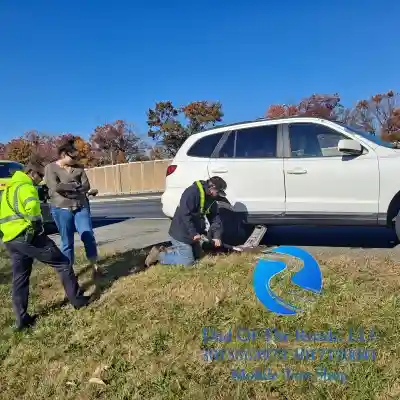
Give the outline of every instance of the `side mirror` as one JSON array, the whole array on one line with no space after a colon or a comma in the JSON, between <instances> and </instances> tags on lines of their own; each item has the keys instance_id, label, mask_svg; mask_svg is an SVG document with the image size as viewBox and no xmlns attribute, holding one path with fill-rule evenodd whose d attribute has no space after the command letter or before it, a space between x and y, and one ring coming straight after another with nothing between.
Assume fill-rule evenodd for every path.
<instances>
[{"instance_id":1,"label":"side mirror","mask_svg":"<svg viewBox=\"0 0 400 400\"><path fill-rule=\"evenodd\" d=\"M338 146L338 150L343 153L345 153L351 155L358 155L362 154L363 150L361 144L357 141L349 139L343 139L339 141Z\"/></svg>"}]
</instances>

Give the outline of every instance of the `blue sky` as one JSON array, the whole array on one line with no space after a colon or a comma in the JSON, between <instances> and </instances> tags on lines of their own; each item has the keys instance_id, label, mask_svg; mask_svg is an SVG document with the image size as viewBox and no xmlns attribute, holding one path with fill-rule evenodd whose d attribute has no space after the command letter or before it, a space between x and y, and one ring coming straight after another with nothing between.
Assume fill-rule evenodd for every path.
<instances>
[{"instance_id":1,"label":"blue sky","mask_svg":"<svg viewBox=\"0 0 400 400\"><path fill-rule=\"evenodd\" d=\"M238 2L222 0L197 2L125 1L58 0L21 1L3 0L0 5L0 104L1 142L6 141L32 128L48 133L70 132L88 137L96 125L116 119L125 119L135 124L140 134L146 134L146 111L158 101L171 100L178 106L196 100L218 100L222 102L226 123L260 117L270 103L295 102L312 93L340 93L344 104L349 105L372 94L392 89L400 91L399 72L400 57L399 0L387 0L383 2L359 0L327 2L315 1L258 1Z\"/></svg>"}]
</instances>

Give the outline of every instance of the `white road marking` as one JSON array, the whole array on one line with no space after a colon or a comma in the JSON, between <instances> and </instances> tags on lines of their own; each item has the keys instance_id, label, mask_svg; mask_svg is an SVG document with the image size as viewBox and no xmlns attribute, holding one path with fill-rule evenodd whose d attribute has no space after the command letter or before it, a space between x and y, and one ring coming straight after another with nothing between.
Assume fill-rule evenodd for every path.
<instances>
[{"instance_id":1,"label":"white road marking","mask_svg":"<svg viewBox=\"0 0 400 400\"><path fill-rule=\"evenodd\" d=\"M101 197L94 199L90 199L90 203L116 202L123 201L133 201L152 200L156 200L161 199L161 196L149 196L144 197L140 196L142 197L123 197L117 198L119 197L113 198L109 198L101 199Z\"/></svg>"},{"instance_id":2,"label":"white road marking","mask_svg":"<svg viewBox=\"0 0 400 400\"><path fill-rule=\"evenodd\" d=\"M163 217L144 217L124 216L114 216L110 217L104 216L96 216L96 214L92 215L92 218L96 218L96 220L116 220L123 219L142 220L168 220L171 218Z\"/></svg>"},{"instance_id":3,"label":"white road marking","mask_svg":"<svg viewBox=\"0 0 400 400\"><path fill-rule=\"evenodd\" d=\"M157 217L159 218L155 217L153 218L139 217L141 218L132 217L132 219L139 220L169 220L169 218L165 217Z\"/></svg>"}]
</instances>

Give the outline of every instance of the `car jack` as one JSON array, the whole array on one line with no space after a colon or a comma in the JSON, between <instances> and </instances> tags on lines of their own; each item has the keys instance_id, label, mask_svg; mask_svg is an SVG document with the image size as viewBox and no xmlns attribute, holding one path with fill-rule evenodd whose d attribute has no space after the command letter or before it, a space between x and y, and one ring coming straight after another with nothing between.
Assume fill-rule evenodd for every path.
<instances>
[{"instance_id":1,"label":"car jack","mask_svg":"<svg viewBox=\"0 0 400 400\"><path fill-rule=\"evenodd\" d=\"M266 227L262 225L257 225L250 236L243 245L233 246L228 244L222 243L222 248L233 251L238 252L248 252L255 253L260 251L259 245L264 236L267 231ZM203 235L201 237L201 243L210 243L211 241L207 236Z\"/></svg>"}]
</instances>

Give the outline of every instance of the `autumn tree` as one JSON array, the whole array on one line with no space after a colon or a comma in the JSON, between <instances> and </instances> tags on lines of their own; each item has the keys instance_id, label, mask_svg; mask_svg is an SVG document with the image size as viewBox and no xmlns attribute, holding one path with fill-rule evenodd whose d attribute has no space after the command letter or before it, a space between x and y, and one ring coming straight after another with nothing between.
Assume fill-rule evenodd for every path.
<instances>
[{"instance_id":1,"label":"autumn tree","mask_svg":"<svg viewBox=\"0 0 400 400\"><path fill-rule=\"evenodd\" d=\"M23 163L25 164L29 159L35 159L45 164L53 161L56 157L55 145L57 138L57 136L46 135L34 130L27 132L20 137L12 140L4 145L4 154L5 158Z\"/></svg>"},{"instance_id":2,"label":"autumn tree","mask_svg":"<svg viewBox=\"0 0 400 400\"><path fill-rule=\"evenodd\" d=\"M381 135L383 139L384 140L396 143L397 147L399 147L400 145L400 108L395 108L392 112L387 122L387 126L383 128Z\"/></svg>"},{"instance_id":3,"label":"autumn tree","mask_svg":"<svg viewBox=\"0 0 400 400\"><path fill-rule=\"evenodd\" d=\"M4 159L6 154L6 145L2 143L0 143L0 159Z\"/></svg>"},{"instance_id":4,"label":"autumn tree","mask_svg":"<svg viewBox=\"0 0 400 400\"><path fill-rule=\"evenodd\" d=\"M134 132L131 126L126 122L122 120L116 120L115 122L106 124L96 127L90 139L92 146L99 154L102 164L114 164L134 161L143 156L147 148L147 146Z\"/></svg>"},{"instance_id":5,"label":"autumn tree","mask_svg":"<svg viewBox=\"0 0 400 400\"><path fill-rule=\"evenodd\" d=\"M355 124L372 133L381 135L384 140L398 142L400 139L400 94L391 90L386 93L373 95L370 99L359 101L352 112L351 117Z\"/></svg>"},{"instance_id":6,"label":"autumn tree","mask_svg":"<svg viewBox=\"0 0 400 400\"><path fill-rule=\"evenodd\" d=\"M338 94L329 95L319 94L314 94L309 97L305 98L298 104L281 105L277 104L271 105L267 110L266 117L270 119L278 118L282 118L294 116L301 116L318 117L327 119L336 120L344 112L343 107L340 103L340 98Z\"/></svg>"},{"instance_id":7,"label":"autumn tree","mask_svg":"<svg viewBox=\"0 0 400 400\"><path fill-rule=\"evenodd\" d=\"M157 141L164 147L170 156L174 156L185 140L191 135L213 126L217 123L221 121L223 116L222 107L219 102L199 101L193 102L185 106L177 108L169 101L156 103L155 108L148 110L147 114L148 136Z\"/></svg>"},{"instance_id":8,"label":"autumn tree","mask_svg":"<svg viewBox=\"0 0 400 400\"><path fill-rule=\"evenodd\" d=\"M33 151L33 146L31 142L22 137L13 139L5 145L5 157L10 160L22 163L23 164L27 164L31 158Z\"/></svg>"},{"instance_id":9,"label":"autumn tree","mask_svg":"<svg viewBox=\"0 0 400 400\"><path fill-rule=\"evenodd\" d=\"M168 151L164 146L160 145L154 145L156 146L152 146L149 152L149 156L150 160L157 160L168 159L169 157L170 156Z\"/></svg>"},{"instance_id":10,"label":"autumn tree","mask_svg":"<svg viewBox=\"0 0 400 400\"><path fill-rule=\"evenodd\" d=\"M91 144L78 135L67 134L63 134L57 139L56 143L56 147L60 146L64 142L72 139L74 140L74 144L79 153L80 157L80 163L85 167L92 167L97 165L98 161L95 151L93 151Z\"/></svg>"},{"instance_id":11,"label":"autumn tree","mask_svg":"<svg viewBox=\"0 0 400 400\"><path fill-rule=\"evenodd\" d=\"M56 148L56 144L59 136L44 134L35 130L32 130L27 132L23 135L23 139L29 142L31 146L32 156L44 163L48 163L53 161L57 158Z\"/></svg>"}]
</instances>

